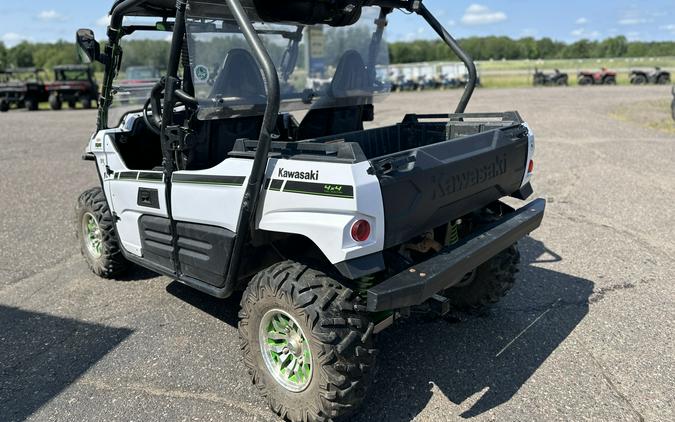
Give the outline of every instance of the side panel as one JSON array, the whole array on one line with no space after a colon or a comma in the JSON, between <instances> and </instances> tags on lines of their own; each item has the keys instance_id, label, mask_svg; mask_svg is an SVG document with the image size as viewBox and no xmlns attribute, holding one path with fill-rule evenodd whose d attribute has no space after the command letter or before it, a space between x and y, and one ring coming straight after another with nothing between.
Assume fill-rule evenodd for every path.
<instances>
[{"instance_id":1,"label":"side panel","mask_svg":"<svg viewBox=\"0 0 675 422\"><path fill-rule=\"evenodd\" d=\"M258 228L264 230L302 235L312 240L332 263L336 263L382 251L384 243L384 215L380 185L376 176L368 174L370 163L347 164L273 159L268 163L266 188L258 212ZM364 242L357 242L351 238L351 228L354 222L362 219L367 220L373 229L369 239Z\"/></svg>"},{"instance_id":2,"label":"side panel","mask_svg":"<svg viewBox=\"0 0 675 422\"><path fill-rule=\"evenodd\" d=\"M202 281L219 287L224 284L235 235L231 231L218 227L182 222L176 222L176 231L178 238L178 258L180 266L181 275ZM170 220L166 218L144 215L139 220L139 227L143 251L143 257L162 267L172 273L175 267L174 262L172 240L170 228Z\"/></svg>"},{"instance_id":3,"label":"side panel","mask_svg":"<svg viewBox=\"0 0 675 422\"><path fill-rule=\"evenodd\" d=\"M139 218L144 214L168 218L165 196L165 188L162 171L141 171L129 169L122 160L112 141L111 135L129 130L124 125L119 128L99 132L91 140L89 149L96 157L105 193L112 211L119 219L117 223L118 232L122 245L127 252L138 256L142 256L139 228Z\"/></svg>"},{"instance_id":4,"label":"side panel","mask_svg":"<svg viewBox=\"0 0 675 422\"><path fill-rule=\"evenodd\" d=\"M225 228L234 233L236 229L247 181L251 171L253 160L233 158L229 158L213 168L199 171L178 171L173 174L172 185L172 210L173 218L177 221L191 222Z\"/></svg>"}]
</instances>

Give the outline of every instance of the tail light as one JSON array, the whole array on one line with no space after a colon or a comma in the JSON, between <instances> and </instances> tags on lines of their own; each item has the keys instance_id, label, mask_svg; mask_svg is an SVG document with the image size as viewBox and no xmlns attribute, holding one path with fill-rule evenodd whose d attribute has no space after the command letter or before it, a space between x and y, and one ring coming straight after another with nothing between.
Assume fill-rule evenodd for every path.
<instances>
[{"instance_id":1,"label":"tail light","mask_svg":"<svg viewBox=\"0 0 675 422\"><path fill-rule=\"evenodd\" d=\"M529 174L533 173L534 169L534 161L532 160L530 160L528 166L528 174Z\"/></svg>"},{"instance_id":2,"label":"tail light","mask_svg":"<svg viewBox=\"0 0 675 422\"><path fill-rule=\"evenodd\" d=\"M370 237L371 231L371 226L369 222L365 220L357 220L352 226L351 231L351 235L354 240L358 242L362 242L366 241Z\"/></svg>"}]
</instances>

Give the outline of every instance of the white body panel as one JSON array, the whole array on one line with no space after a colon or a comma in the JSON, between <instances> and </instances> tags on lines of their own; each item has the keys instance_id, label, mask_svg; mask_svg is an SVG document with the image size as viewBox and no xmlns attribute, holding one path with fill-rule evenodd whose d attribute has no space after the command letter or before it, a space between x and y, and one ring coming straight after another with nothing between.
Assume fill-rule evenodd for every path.
<instances>
[{"instance_id":1,"label":"white body panel","mask_svg":"<svg viewBox=\"0 0 675 422\"><path fill-rule=\"evenodd\" d=\"M240 209L254 160L234 158L229 158L213 168L200 171L179 171L174 173L172 188L172 212L174 220L192 222L202 224L222 227L235 232L239 221ZM228 176L245 178L241 184L210 184L195 182L178 182L180 175L193 176Z\"/></svg>"},{"instance_id":2,"label":"white body panel","mask_svg":"<svg viewBox=\"0 0 675 422\"><path fill-rule=\"evenodd\" d=\"M263 230L303 235L313 241L332 263L336 263L382 251L384 244L384 211L379 181L376 176L368 174L369 162L349 164L273 159L268 164L267 177L273 180L282 180L283 184L281 190L266 190L258 214L258 227ZM318 172L317 180L305 183L313 185L319 184L349 186L353 187L353 198L324 196L320 193L300 193L287 191L289 182L298 182L295 178L284 177L282 172ZM365 219L370 223L372 230L370 238L364 242L356 242L351 235L351 227L355 221Z\"/></svg>"},{"instance_id":3,"label":"white body panel","mask_svg":"<svg viewBox=\"0 0 675 422\"><path fill-rule=\"evenodd\" d=\"M532 173L528 173L529 165L530 161L533 160L535 152L535 137L533 132L527 123L524 123L524 125L528 130L528 154L526 163L525 168L525 172L521 187L524 186L531 181Z\"/></svg>"}]
</instances>

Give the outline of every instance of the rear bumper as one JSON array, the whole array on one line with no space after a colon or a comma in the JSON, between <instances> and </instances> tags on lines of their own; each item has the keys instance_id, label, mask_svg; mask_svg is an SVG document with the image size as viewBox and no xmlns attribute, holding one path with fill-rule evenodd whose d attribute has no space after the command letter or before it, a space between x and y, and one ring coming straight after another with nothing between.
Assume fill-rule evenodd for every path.
<instances>
[{"instance_id":1,"label":"rear bumper","mask_svg":"<svg viewBox=\"0 0 675 422\"><path fill-rule=\"evenodd\" d=\"M539 227L544 215L546 203L545 199L538 199L488 227L483 231L442 252L430 259L404 271L368 290L367 297L367 309L371 312L377 312L398 309L421 304L437 293L460 282L465 275Z\"/></svg>"}]
</instances>

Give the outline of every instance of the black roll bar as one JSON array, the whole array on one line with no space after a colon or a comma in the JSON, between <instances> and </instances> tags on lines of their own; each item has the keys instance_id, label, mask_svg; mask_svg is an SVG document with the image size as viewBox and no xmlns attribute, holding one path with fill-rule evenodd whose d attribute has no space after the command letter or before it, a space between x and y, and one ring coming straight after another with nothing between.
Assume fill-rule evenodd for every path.
<instances>
[{"instance_id":1,"label":"black roll bar","mask_svg":"<svg viewBox=\"0 0 675 422\"><path fill-rule=\"evenodd\" d=\"M462 97L454 113L464 113L473 94L478 79L476 67L473 60L470 56L448 32L423 3L423 0L366 0L365 5L372 6L378 6L384 8L403 9L410 12L414 12L424 18L431 27L460 59L465 65L468 71L468 75L469 79Z\"/></svg>"},{"instance_id":2,"label":"black roll bar","mask_svg":"<svg viewBox=\"0 0 675 422\"><path fill-rule=\"evenodd\" d=\"M108 42L105 49L105 54L107 62L105 67L104 78L102 86L101 98L99 102L99 111L97 125L97 130L107 129L108 111L112 98L112 84L119 69L119 65L116 61L119 57L119 43L123 34L122 29L123 19L126 11L143 2L145 0L126 0L117 5L111 12L111 21L107 32L108 38Z\"/></svg>"},{"instance_id":3,"label":"black roll bar","mask_svg":"<svg viewBox=\"0 0 675 422\"><path fill-rule=\"evenodd\" d=\"M467 68L469 79L461 99L456 109L455 113L464 113L473 94L477 81L477 73L476 66L473 60L466 51L462 49L458 42L454 39L426 7L423 3L420 2L418 8L414 11L424 18L434 30L461 60Z\"/></svg>"},{"instance_id":4,"label":"black roll bar","mask_svg":"<svg viewBox=\"0 0 675 422\"><path fill-rule=\"evenodd\" d=\"M267 97L267 105L264 116L253 166L242 204L234 245L227 276L226 289L233 289L237 282L241 253L248 237L255 227L255 215L265 174L272 141L272 134L275 130L280 107L281 96L279 78L274 64L249 18L239 0L226 0L229 7L263 72Z\"/></svg>"}]
</instances>

